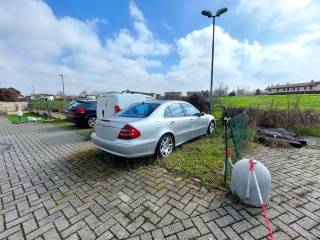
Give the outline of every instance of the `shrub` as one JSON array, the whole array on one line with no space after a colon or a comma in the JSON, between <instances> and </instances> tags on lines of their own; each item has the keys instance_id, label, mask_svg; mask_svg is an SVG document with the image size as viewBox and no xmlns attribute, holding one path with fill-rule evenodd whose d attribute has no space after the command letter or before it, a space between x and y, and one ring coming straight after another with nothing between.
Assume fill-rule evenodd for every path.
<instances>
[{"instance_id":1,"label":"shrub","mask_svg":"<svg viewBox=\"0 0 320 240\"><path fill-rule=\"evenodd\" d=\"M186 98L185 101L189 102L190 103L198 109L199 111L204 112L208 112L209 110L209 102L204 96L196 94L195 94Z\"/></svg>"},{"instance_id":2,"label":"shrub","mask_svg":"<svg viewBox=\"0 0 320 240\"><path fill-rule=\"evenodd\" d=\"M230 96L236 96L236 92L234 90L232 91L227 95Z\"/></svg>"},{"instance_id":3,"label":"shrub","mask_svg":"<svg viewBox=\"0 0 320 240\"><path fill-rule=\"evenodd\" d=\"M314 128L320 127L320 117L317 112L311 109L301 112L297 110L292 109L288 109L284 110L276 108L265 109L253 108L227 108L228 112L231 117L235 115L244 111L248 112L250 121L251 124L257 126L261 127L274 128L280 128L295 129L299 126L303 125L305 126L316 127Z\"/></svg>"}]
</instances>

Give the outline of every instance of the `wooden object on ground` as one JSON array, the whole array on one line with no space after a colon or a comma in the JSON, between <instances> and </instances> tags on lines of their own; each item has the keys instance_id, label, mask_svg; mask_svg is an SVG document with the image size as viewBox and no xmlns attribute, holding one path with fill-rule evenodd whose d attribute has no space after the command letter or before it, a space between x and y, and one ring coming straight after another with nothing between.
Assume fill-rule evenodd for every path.
<instances>
[{"instance_id":1,"label":"wooden object on ground","mask_svg":"<svg viewBox=\"0 0 320 240\"><path fill-rule=\"evenodd\" d=\"M283 128L263 128L259 127L261 128L257 128L257 133L256 137L257 141L266 145L271 146L281 146L285 147L286 146L290 146L300 148L306 145L307 141L294 133Z\"/></svg>"}]
</instances>

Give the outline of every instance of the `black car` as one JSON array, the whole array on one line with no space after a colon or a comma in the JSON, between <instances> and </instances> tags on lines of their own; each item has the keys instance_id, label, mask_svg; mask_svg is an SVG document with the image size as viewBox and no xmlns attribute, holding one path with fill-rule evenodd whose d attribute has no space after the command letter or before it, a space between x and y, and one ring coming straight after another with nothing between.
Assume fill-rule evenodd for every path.
<instances>
[{"instance_id":1,"label":"black car","mask_svg":"<svg viewBox=\"0 0 320 240\"><path fill-rule=\"evenodd\" d=\"M74 123L78 125L85 125L92 128L94 126L96 118L96 113L97 103L95 100L91 100L85 101L79 100L67 106L66 116L67 120Z\"/></svg>"}]
</instances>

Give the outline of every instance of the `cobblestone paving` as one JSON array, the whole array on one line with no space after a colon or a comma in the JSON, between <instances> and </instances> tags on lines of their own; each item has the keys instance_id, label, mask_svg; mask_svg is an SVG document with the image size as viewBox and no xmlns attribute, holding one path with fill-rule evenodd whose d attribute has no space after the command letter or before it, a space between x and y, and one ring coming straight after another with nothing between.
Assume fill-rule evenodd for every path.
<instances>
[{"instance_id":1,"label":"cobblestone paving","mask_svg":"<svg viewBox=\"0 0 320 240\"><path fill-rule=\"evenodd\" d=\"M259 209L249 208L241 204L235 204L221 192L209 192L187 181L176 178L154 164L146 164L136 167L121 164L96 148L86 138L71 131L51 125L35 123L12 125L4 118L0 118L0 143L12 144L11 150L0 153L0 239L153 239L267 239L267 232ZM270 216L275 239L320 239L319 219L320 215L320 140L310 139L311 143L307 149L270 149L264 148L255 158L263 161L272 172L273 179L272 200L268 210Z\"/></svg>"}]
</instances>

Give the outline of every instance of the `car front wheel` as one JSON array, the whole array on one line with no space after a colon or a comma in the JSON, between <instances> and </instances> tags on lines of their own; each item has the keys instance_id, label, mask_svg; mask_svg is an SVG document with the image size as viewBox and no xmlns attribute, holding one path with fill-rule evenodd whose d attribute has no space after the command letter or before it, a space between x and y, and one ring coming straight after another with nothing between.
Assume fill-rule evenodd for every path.
<instances>
[{"instance_id":1,"label":"car front wheel","mask_svg":"<svg viewBox=\"0 0 320 240\"><path fill-rule=\"evenodd\" d=\"M163 158L169 156L172 152L174 148L174 139L172 135L168 134L165 135L160 138L157 149L157 155L161 158Z\"/></svg>"},{"instance_id":2,"label":"car front wheel","mask_svg":"<svg viewBox=\"0 0 320 240\"><path fill-rule=\"evenodd\" d=\"M88 127L93 128L95 123L96 119L95 117L90 117L87 122Z\"/></svg>"}]
</instances>

